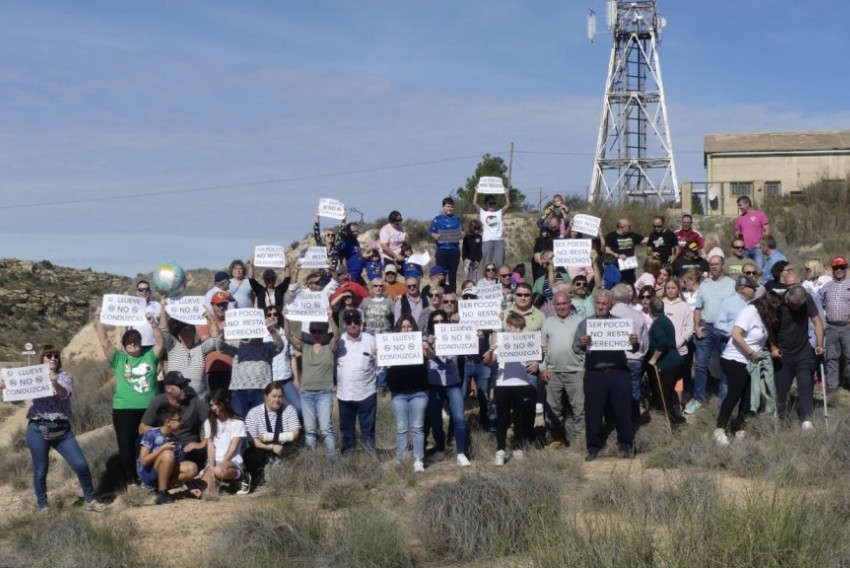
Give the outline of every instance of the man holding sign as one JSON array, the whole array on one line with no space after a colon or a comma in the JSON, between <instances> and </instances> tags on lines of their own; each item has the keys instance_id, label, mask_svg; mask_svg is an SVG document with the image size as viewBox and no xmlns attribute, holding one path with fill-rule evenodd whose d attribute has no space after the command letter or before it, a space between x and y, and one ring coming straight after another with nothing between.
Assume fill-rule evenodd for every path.
<instances>
[{"instance_id":1,"label":"man holding sign","mask_svg":"<svg viewBox=\"0 0 850 568\"><path fill-rule=\"evenodd\" d=\"M620 337L624 323L630 327L631 323L611 315L613 297L610 291L600 290L595 297L595 317L579 322L572 347L577 354L585 354L585 377L584 381L585 409L586 461L594 461L605 444L603 425L603 417L606 413L606 407L610 407L617 431L617 444L621 457L629 458L633 456L634 433L631 418L631 381L625 352L637 350L639 337L630 332L624 342ZM591 337L589 331L590 327L596 329Z\"/></svg>"},{"instance_id":2,"label":"man holding sign","mask_svg":"<svg viewBox=\"0 0 850 568\"><path fill-rule=\"evenodd\" d=\"M505 203L504 208L498 209L495 195L489 193L485 198L485 208L483 209L477 204L478 194L478 187L476 186L472 202L473 206L478 210L480 220L483 226L482 241L482 249L483 253L481 262L485 264L493 263L497 266L505 263L505 247L503 233L503 216L510 205L510 198L509 191L504 191Z\"/></svg>"},{"instance_id":3,"label":"man holding sign","mask_svg":"<svg viewBox=\"0 0 850 568\"><path fill-rule=\"evenodd\" d=\"M454 202L451 197L447 197L442 200L442 213L433 219L428 232L436 242L436 249L435 262L446 270L447 274L446 288L452 292L456 292L457 282L457 270L460 259L460 248L459 244L463 237L462 221L454 215Z\"/></svg>"}]
</instances>

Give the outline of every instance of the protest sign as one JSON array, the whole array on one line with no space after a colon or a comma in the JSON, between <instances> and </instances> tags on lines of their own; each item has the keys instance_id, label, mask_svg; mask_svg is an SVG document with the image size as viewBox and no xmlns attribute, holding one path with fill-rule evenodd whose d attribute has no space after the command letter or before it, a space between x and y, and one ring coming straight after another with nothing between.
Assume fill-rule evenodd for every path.
<instances>
[{"instance_id":1,"label":"protest sign","mask_svg":"<svg viewBox=\"0 0 850 568\"><path fill-rule=\"evenodd\" d=\"M207 323L205 316L205 312L207 304L205 296L184 296L179 299L174 299L168 300L165 306L165 310L170 317L185 323L195 325L202 325Z\"/></svg>"},{"instance_id":2,"label":"protest sign","mask_svg":"<svg viewBox=\"0 0 850 568\"><path fill-rule=\"evenodd\" d=\"M479 194L505 194L505 188L501 177L489 176L485 176L480 178L476 187Z\"/></svg>"},{"instance_id":3,"label":"protest sign","mask_svg":"<svg viewBox=\"0 0 850 568\"><path fill-rule=\"evenodd\" d=\"M623 271L623 270L636 269L638 266L638 262L636 256L631 256L624 259L618 259L618 265L620 270Z\"/></svg>"},{"instance_id":4,"label":"protest sign","mask_svg":"<svg viewBox=\"0 0 850 568\"><path fill-rule=\"evenodd\" d=\"M396 366L421 364L423 360L422 337L421 332L409 332L405 333L380 333L376 335L377 357L377 366Z\"/></svg>"},{"instance_id":5,"label":"protest sign","mask_svg":"<svg viewBox=\"0 0 850 568\"><path fill-rule=\"evenodd\" d=\"M570 229L593 237L597 237L599 233L599 229L601 221L600 218L585 214L576 214L570 222Z\"/></svg>"},{"instance_id":6,"label":"protest sign","mask_svg":"<svg viewBox=\"0 0 850 568\"><path fill-rule=\"evenodd\" d=\"M591 342L588 347L588 351L610 351L631 350L631 345L629 341L629 337L632 333L632 321L628 319L602 319L588 318L586 324L587 333L591 338Z\"/></svg>"},{"instance_id":7,"label":"protest sign","mask_svg":"<svg viewBox=\"0 0 850 568\"><path fill-rule=\"evenodd\" d=\"M3 401L8 402L27 400L51 396L55 394L49 378L49 364L39 364L41 365L3 369L2 374L6 387L3 392Z\"/></svg>"},{"instance_id":8,"label":"protest sign","mask_svg":"<svg viewBox=\"0 0 850 568\"><path fill-rule=\"evenodd\" d=\"M554 247L554 262L555 266L586 266L591 265L591 239L557 239L553 241Z\"/></svg>"},{"instance_id":9,"label":"protest sign","mask_svg":"<svg viewBox=\"0 0 850 568\"><path fill-rule=\"evenodd\" d=\"M100 317L100 322L106 325L121 326L130 326L143 324L147 322L146 315L146 299L132 296L113 294L105 294L103 298Z\"/></svg>"},{"instance_id":10,"label":"protest sign","mask_svg":"<svg viewBox=\"0 0 850 568\"><path fill-rule=\"evenodd\" d=\"M286 307L286 312L285 316L289 321L310 322L328 322L327 308L329 307L328 295L321 291L309 291L301 290Z\"/></svg>"},{"instance_id":11,"label":"protest sign","mask_svg":"<svg viewBox=\"0 0 850 568\"><path fill-rule=\"evenodd\" d=\"M267 332L264 313L263 310L254 308L244 308L240 309L230 309L226 311L225 322L225 337L227 341L244 339L263 338Z\"/></svg>"},{"instance_id":12,"label":"protest sign","mask_svg":"<svg viewBox=\"0 0 850 568\"><path fill-rule=\"evenodd\" d=\"M423 251L425 252L412 254L407 260L408 263L416 264L423 267L427 265L431 261L430 255L428 251Z\"/></svg>"},{"instance_id":13,"label":"protest sign","mask_svg":"<svg viewBox=\"0 0 850 568\"><path fill-rule=\"evenodd\" d=\"M501 332L497 334L497 355L499 363L514 362L542 361L542 335L540 331L534 332L520 332L516 333L508 332Z\"/></svg>"},{"instance_id":14,"label":"protest sign","mask_svg":"<svg viewBox=\"0 0 850 568\"><path fill-rule=\"evenodd\" d=\"M462 226L454 229L443 229L438 232L439 236L438 242L442 244L451 243L457 243L461 241L463 237L463 231Z\"/></svg>"},{"instance_id":15,"label":"protest sign","mask_svg":"<svg viewBox=\"0 0 850 568\"><path fill-rule=\"evenodd\" d=\"M308 247L304 256L299 261L300 268L309 269L325 269L329 268L329 264L327 254L327 248L319 246L315 246L313 247Z\"/></svg>"},{"instance_id":16,"label":"protest sign","mask_svg":"<svg viewBox=\"0 0 850 568\"><path fill-rule=\"evenodd\" d=\"M259 245L255 247L253 264L258 267L281 268L285 268L286 264L286 260L285 247L277 245Z\"/></svg>"},{"instance_id":17,"label":"protest sign","mask_svg":"<svg viewBox=\"0 0 850 568\"><path fill-rule=\"evenodd\" d=\"M344 204L336 199L326 198L320 198L318 208L318 212L319 216L333 219L342 220L346 218L346 213Z\"/></svg>"},{"instance_id":18,"label":"protest sign","mask_svg":"<svg viewBox=\"0 0 850 568\"><path fill-rule=\"evenodd\" d=\"M478 334L474 326L470 324L435 324L435 353L441 356L464 355L477 355L479 351L479 347Z\"/></svg>"},{"instance_id":19,"label":"protest sign","mask_svg":"<svg viewBox=\"0 0 850 568\"><path fill-rule=\"evenodd\" d=\"M489 284L476 286L477 295L477 299L496 299L501 302L503 296L500 284L496 283L494 284Z\"/></svg>"},{"instance_id":20,"label":"protest sign","mask_svg":"<svg viewBox=\"0 0 850 568\"><path fill-rule=\"evenodd\" d=\"M502 327L501 314L501 299L489 299L487 300L478 299L474 300L459 300L458 310L460 317L460 323L473 325L476 330L483 329L499 329Z\"/></svg>"}]
</instances>

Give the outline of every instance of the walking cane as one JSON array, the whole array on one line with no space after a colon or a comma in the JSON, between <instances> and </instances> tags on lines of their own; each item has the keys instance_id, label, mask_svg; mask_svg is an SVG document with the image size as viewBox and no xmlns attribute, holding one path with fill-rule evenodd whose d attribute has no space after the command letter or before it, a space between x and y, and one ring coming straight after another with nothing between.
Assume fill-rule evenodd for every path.
<instances>
[{"instance_id":1,"label":"walking cane","mask_svg":"<svg viewBox=\"0 0 850 568\"><path fill-rule=\"evenodd\" d=\"M818 359L820 367L821 379L822 387L823 409L826 433L828 437L829 431L828 413L827 396L827 377L825 373L824 366L824 355L820 355Z\"/></svg>"},{"instance_id":2,"label":"walking cane","mask_svg":"<svg viewBox=\"0 0 850 568\"><path fill-rule=\"evenodd\" d=\"M669 414L666 402L666 397L663 388L658 368L656 365L651 365L657 382L658 387L658 391L662 402L662 407L664 411L665 417L670 434L673 436L673 432L671 420L671 415Z\"/></svg>"}]
</instances>

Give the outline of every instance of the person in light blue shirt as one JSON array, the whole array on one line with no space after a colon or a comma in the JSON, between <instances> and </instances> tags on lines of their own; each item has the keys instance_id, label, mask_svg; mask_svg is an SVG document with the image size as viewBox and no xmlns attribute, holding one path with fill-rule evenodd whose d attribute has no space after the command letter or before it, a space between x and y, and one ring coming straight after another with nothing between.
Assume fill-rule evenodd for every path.
<instances>
[{"instance_id":1,"label":"person in light blue shirt","mask_svg":"<svg viewBox=\"0 0 850 568\"><path fill-rule=\"evenodd\" d=\"M752 277L744 275L739 275L735 281L735 294L722 300L714 327L727 336L731 335L732 330L737 315L754 297L758 286Z\"/></svg>"},{"instance_id":2,"label":"person in light blue shirt","mask_svg":"<svg viewBox=\"0 0 850 568\"><path fill-rule=\"evenodd\" d=\"M780 261L787 261L786 257L781 251L777 250L777 244L775 238L771 235L764 235L760 238L759 245L764 258L764 263L762 267L763 275L763 283L767 283L775 279L772 273L772 269L775 264Z\"/></svg>"}]
</instances>

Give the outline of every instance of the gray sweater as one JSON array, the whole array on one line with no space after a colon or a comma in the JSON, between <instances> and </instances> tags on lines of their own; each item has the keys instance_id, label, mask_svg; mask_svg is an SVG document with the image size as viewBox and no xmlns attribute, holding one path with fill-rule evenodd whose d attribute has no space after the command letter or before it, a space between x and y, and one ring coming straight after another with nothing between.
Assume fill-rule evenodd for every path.
<instances>
[{"instance_id":1,"label":"gray sweater","mask_svg":"<svg viewBox=\"0 0 850 568\"><path fill-rule=\"evenodd\" d=\"M584 370L585 354L576 352L573 348L573 343L579 323L583 321L584 317L572 311L567 317L562 319L556 315L550 316L544 321L542 329L542 343L548 346L548 352L541 365L541 370L556 372L578 372Z\"/></svg>"}]
</instances>

